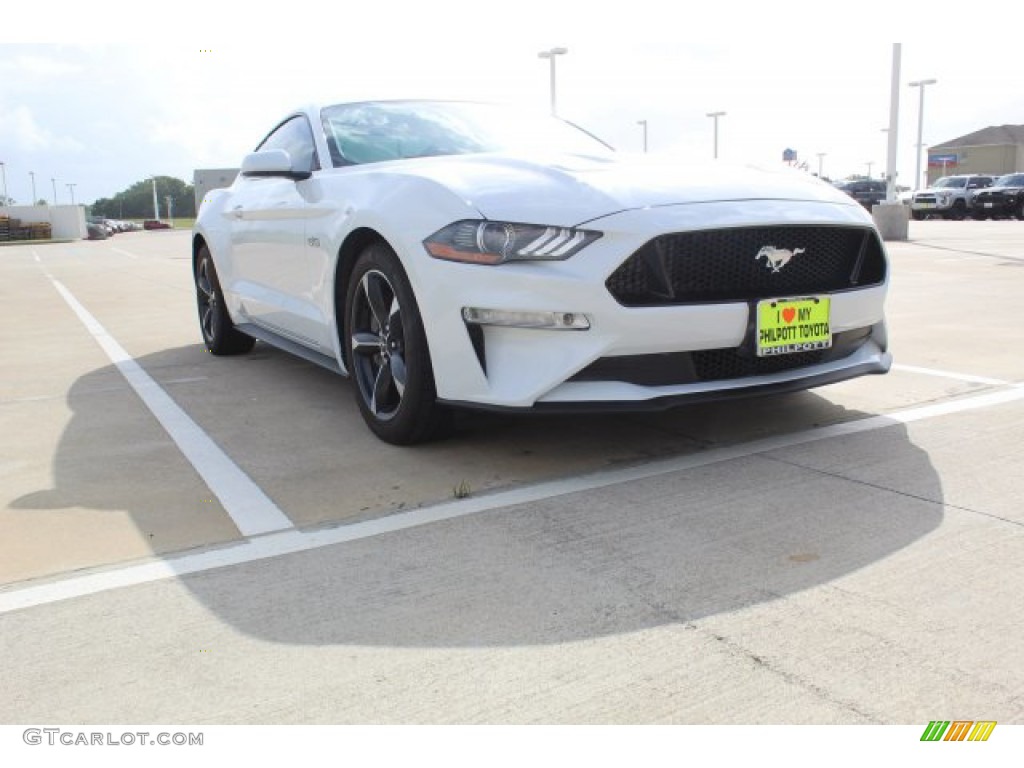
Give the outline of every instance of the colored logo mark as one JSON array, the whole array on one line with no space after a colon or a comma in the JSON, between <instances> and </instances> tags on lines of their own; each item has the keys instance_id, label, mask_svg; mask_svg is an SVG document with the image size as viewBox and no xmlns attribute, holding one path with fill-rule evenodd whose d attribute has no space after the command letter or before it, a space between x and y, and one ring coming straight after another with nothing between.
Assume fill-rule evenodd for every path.
<instances>
[{"instance_id":1,"label":"colored logo mark","mask_svg":"<svg viewBox=\"0 0 1024 768\"><path fill-rule=\"evenodd\" d=\"M920 741L987 741L998 721L930 721L921 737Z\"/></svg>"}]
</instances>

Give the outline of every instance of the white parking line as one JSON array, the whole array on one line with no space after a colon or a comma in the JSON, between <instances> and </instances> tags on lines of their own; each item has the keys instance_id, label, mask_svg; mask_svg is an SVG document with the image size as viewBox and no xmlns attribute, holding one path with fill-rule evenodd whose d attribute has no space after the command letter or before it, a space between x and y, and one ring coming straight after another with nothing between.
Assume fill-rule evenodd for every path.
<instances>
[{"instance_id":1,"label":"white parking line","mask_svg":"<svg viewBox=\"0 0 1024 768\"><path fill-rule=\"evenodd\" d=\"M111 250L117 253L128 257L137 260L139 257L136 255L118 248L113 248L112 246Z\"/></svg>"},{"instance_id":2,"label":"white parking line","mask_svg":"<svg viewBox=\"0 0 1024 768\"><path fill-rule=\"evenodd\" d=\"M895 370L957 380L969 383L974 383L995 386L1017 386L1014 382L969 374L960 373L909 365L895 364L891 367Z\"/></svg>"},{"instance_id":3,"label":"white parking line","mask_svg":"<svg viewBox=\"0 0 1024 768\"><path fill-rule=\"evenodd\" d=\"M425 525L561 496L682 471L819 441L952 414L1024 400L1024 388L1011 388L853 421L655 462L640 466L605 471L569 479L552 481L492 494L439 504L366 522L304 532L293 530L269 534L237 544L148 563L106 570L32 586L0 591L0 614L20 609L152 582L373 537Z\"/></svg>"},{"instance_id":4,"label":"white parking line","mask_svg":"<svg viewBox=\"0 0 1024 768\"><path fill-rule=\"evenodd\" d=\"M292 522L265 494L168 395L80 303L63 284L47 273L54 286L162 426L218 499L241 533L248 536L294 528Z\"/></svg>"}]
</instances>

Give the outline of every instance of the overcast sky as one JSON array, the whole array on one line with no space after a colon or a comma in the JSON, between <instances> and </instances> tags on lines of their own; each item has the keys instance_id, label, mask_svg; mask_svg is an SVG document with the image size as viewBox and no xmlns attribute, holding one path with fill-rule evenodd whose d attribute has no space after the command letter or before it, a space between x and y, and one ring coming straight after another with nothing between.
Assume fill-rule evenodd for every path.
<instances>
[{"instance_id":1,"label":"overcast sky","mask_svg":"<svg viewBox=\"0 0 1024 768\"><path fill-rule=\"evenodd\" d=\"M939 81L926 89L924 144L939 144L990 125L1024 124L1024 95L1011 46L986 23L972 30L962 18L885 7L896 3L720 3L698 14L681 3L636 0L611 4L525 0L514 2L404 2L351 3L270 5L194 4L93 3L56 12L23 8L17 25L5 23L0 51L0 162L4 163L8 193L21 203L32 198L30 171L35 172L36 196L53 200L53 178L59 203L70 202L67 183L74 183L76 203L111 196L151 173L191 180L195 167L236 167L276 120L299 103L385 97L450 97L504 101L545 111L549 102L549 68L536 54L555 45L570 49L556 60L559 114L584 126L621 151L642 149L641 120L647 120L650 151L671 151L699 161L712 156L713 132L709 111L726 111L719 123L720 159L771 166L781 163L783 149L792 148L817 172L820 152L824 174L836 178L884 170L893 42L903 40L899 133L899 182L912 185L919 95L907 82L930 77ZM13 30L45 30L46 37L12 39ZM986 19L999 18L998 7L986 4Z\"/></svg>"}]
</instances>

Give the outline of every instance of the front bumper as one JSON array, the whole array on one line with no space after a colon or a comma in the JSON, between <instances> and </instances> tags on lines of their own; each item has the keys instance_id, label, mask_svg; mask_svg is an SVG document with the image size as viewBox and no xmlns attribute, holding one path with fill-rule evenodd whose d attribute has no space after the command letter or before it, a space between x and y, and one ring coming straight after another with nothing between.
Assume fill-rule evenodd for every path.
<instances>
[{"instance_id":1,"label":"front bumper","mask_svg":"<svg viewBox=\"0 0 1024 768\"><path fill-rule=\"evenodd\" d=\"M929 213L942 213L950 211L953 207L954 202L954 198L945 198L925 197L921 199L914 199L911 203L911 210L916 212Z\"/></svg>"},{"instance_id":2,"label":"front bumper","mask_svg":"<svg viewBox=\"0 0 1024 768\"><path fill-rule=\"evenodd\" d=\"M972 212L988 216L1008 216L1014 214L1018 208L1018 204L1014 198L1000 195L996 196L976 197L972 202L971 208Z\"/></svg>"},{"instance_id":3,"label":"front bumper","mask_svg":"<svg viewBox=\"0 0 1024 768\"><path fill-rule=\"evenodd\" d=\"M604 283L629 255L658 235L696 230L769 225L812 225L872 228L870 218L859 205L775 200L687 205L624 212L586 224L603 232L602 238L566 262L512 263L493 268L432 260L423 274L424 285L414 285L428 334L438 398L449 404L505 410L541 409L562 410L666 408L681 402L802 389L871 373L884 373L890 365L883 309L888 280L874 286L831 293L831 329L835 340L849 333L858 337L847 354L781 370L747 372L740 376L694 377L681 356L675 375L645 380L622 375L620 371L662 365L667 357L721 351L734 356L748 355L752 342L751 301L728 301L666 306L625 307L614 299ZM585 315L589 326L585 331L468 324L463 317L465 307L518 312L549 312Z\"/></svg>"}]
</instances>

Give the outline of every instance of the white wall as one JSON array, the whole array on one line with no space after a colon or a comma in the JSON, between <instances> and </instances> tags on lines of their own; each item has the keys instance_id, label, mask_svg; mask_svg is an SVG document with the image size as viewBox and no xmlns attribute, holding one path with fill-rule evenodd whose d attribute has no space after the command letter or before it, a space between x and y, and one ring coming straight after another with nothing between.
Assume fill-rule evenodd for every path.
<instances>
[{"instance_id":1,"label":"white wall","mask_svg":"<svg viewBox=\"0 0 1024 768\"><path fill-rule=\"evenodd\" d=\"M60 205L56 206L10 206L0 207L0 214L5 215L12 219L17 219L24 223L47 222L51 224L53 239L84 239L87 235L85 220L84 207L79 205Z\"/></svg>"},{"instance_id":2,"label":"white wall","mask_svg":"<svg viewBox=\"0 0 1024 768\"><path fill-rule=\"evenodd\" d=\"M226 169L198 169L194 170L193 180L197 214L207 193L214 189L230 187L240 170L236 168L228 168Z\"/></svg>"}]
</instances>

